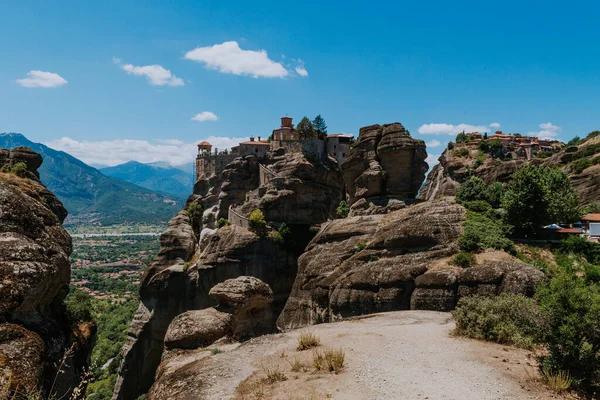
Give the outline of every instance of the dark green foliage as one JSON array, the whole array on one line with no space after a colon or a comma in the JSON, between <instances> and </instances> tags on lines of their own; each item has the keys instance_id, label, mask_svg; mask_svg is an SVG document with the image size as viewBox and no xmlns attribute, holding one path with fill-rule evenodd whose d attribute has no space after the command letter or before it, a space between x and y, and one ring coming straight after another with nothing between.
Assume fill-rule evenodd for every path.
<instances>
[{"instance_id":1,"label":"dark green foliage","mask_svg":"<svg viewBox=\"0 0 600 400\"><path fill-rule=\"evenodd\" d=\"M319 231L312 228L311 226L303 224L290 224L282 223L279 228L278 232L284 240L286 249L292 253L298 256L302 253L308 244Z\"/></svg>"},{"instance_id":2,"label":"dark green foliage","mask_svg":"<svg viewBox=\"0 0 600 400\"><path fill-rule=\"evenodd\" d=\"M249 217L249 224L251 229L257 232L261 232L265 230L267 226L267 223L264 216L263 212L259 209L254 209L251 213Z\"/></svg>"},{"instance_id":3,"label":"dark green foliage","mask_svg":"<svg viewBox=\"0 0 600 400\"><path fill-rule=\"evenodd\" d=\"M575 136L575 137L568 141L566 145L569 146L574 146L578 145L581 141L581 138L579 136Z\"/></svg>"},{"instance_id":4,"label":"dark green foliage","mask_svg":"<svg viewBox=\"0 0 600 400\"><path fill-rule=\"evenodd\" d=\"M342 200L336 209L336 217L339 218L345 218L349 215L350 208L346 201Z\"/></svg>"},{"instance_id":5,"label":"dark green foliage","mask_svg":"<svg viewBox=\"0 0 600 400\"><path fill-rule=\"evenodd\" d=\"M105 176L97 170L64 152L51 149L44 145L32 142L27 139L20 133L0 134L0 148L6 148L11 149L18 146L26 146L41 154L44 161L39 170L41 180L61 201L69 213L72 223L85 223L89 221L96 221L104 225L135 222L148 223L165 223L182 208L183 202L178 197L166 196L118 179Z\"/></svg>"},{"instance_id":6,"label":"dark green foliage","mask_svg":"<svg viewBox=\"0 0 600 400\"><path fill-rule=\"evenodd\" d=\"M468 149L466 148L460 148L453 151L453 155L456 157L468 157L470 153Z\"/></svg>"},{"instance_id":7,"label":"dark green foliage","mask_svg":"<svg viewBox=\"0 0 600 400\"><path fill-rule=\"evenodd\" d=\"M465 268L469 267L473 265L475 261L475 257L473 253L469 252L461 251L454 256L452 262L455 265Z\"/></svg>"},{"instance_id":8,"label":"dark green foliage","mask_svg":"<svg viewBox=\"0 0 600 400\"><path fill-rule=\"evenodd\" d=\"M471 251L484 250L490 248L500 250L504 250L512 254L517 254L513 242L506 237L510 232L510 227L506 225L500 220L494 220L485 215L470 211L468 211L466 220L463 225L463 234L458 240L461 249L465 251Z\"/></svg>"},{"instance_id":9,"label":"dark green foliage","mask_svg":"<svg viewBox=\"0 0 600 400\"><path fill-rule=\"evenodd\" d=\"M316 132L311 121L305 116L298 124L296 127L296 130L300 136L301 137L305 138L309 138L316 137Z\"/></svg>"},{"instance_id":10,"label":"dark green foliage","mask_svg":"<svg viewBox=\"0 0 600 400\"><path fill-rule=\"evenodd\" d=\"M575 235L571 235L561 242L560 251L564 254L573 254L582 256L589 262L595 264L600 264L600 244L589 241L583 237Z\"/></svg>"},{"instance_id":11,"label":"dark green foliage","mask_svg":"<svg viewBox=\"0 0 600 400\"><path fill-rule=\"evenodd\" d=\"M500 183L495 183L488 185L482 180L476 176L472 176L460 186L456 193L456 198L458 202L462 204L467 202L480 201L485 201L493 208L499 208L504 191L504 189Z\"/></svg>"},{"instance_id":12,"label":"dark green foliage","mask_svg":"<svg viewBox=\"0 0 600 400\"><path fill-rule=\"evenodd\" d=\"M578 386L585 389L600 390L600 287L594 284L590 285L582 278L568 274L563 274L553 279L547 287L540 288L537 295L543 310L549 319L548 327L544 331L544 341L546 342L549 354L542 358L542 365L544 369L554 372L563 371L569 372Z\"/></svg>"},{"instance_id":13,"label":"dark green foliage","mask_svg":"<svg viewBox=\"0 0 600 400\"><path fill-rule=\"evenodd\" d=\"M582 158L573 162L571 165L572 172L576 174L580 174L581 173L587 168L593 165L593 161L588 158Z\"/></svg>"},{"instance_id":14,"label":"dark green foliage","mask_svg":"<svg viewBox=\"0 0 600 400\"><path fill-rule=\"evenodd\" d=\"M484 213L489 210L491 209L491 207L489 203L485 201L481 200L477 200L473 201L465 202L460 203L468 210L480 213Z\"/></svg>"},{"instance_id":15,"label":"dark green foliage","mask_svg":"<svg viewBox=\"0 0 600 400\"><path fill-rule=\"evenodd\" d=\"M202 204L195 202L190 202L186 207L186 212L189 218L193 228L194 232L198 234L200 230L202 223L202 218L204 207Z\"/></svg>"},{"instance_id":16,"label":"dark green foliage","mask_svg":"<svg viewBox=\"0 0 600 400\"><path fill-rule=\"evenodd\" d=\"M17 163L13 165L10 169L10 172L14 174L18 175L22 173L27 170L27 166L25 162L17 162Z\"/></svg>"},{"instance_id":17,"label":"dark green foliage","mask_svg":"<svg viewBox=\"0 0 600 400\"><path fill-rule=\"evenodd\" d=\"M461 298L453 314L456 324L455 333L464 336L476 339L485 340L531 349L538 341L547 324L547 319L535 300L519 295L503 294L498 296L488 297L474 296Z\"/></svg>"},{"instance_id":18,"label":"dark green foliage","mask_svg":"<svg viewBox=\"0 0 600 400\"><path fill-rule=\"evenodd\" d=\"M92 309L91 296L85 292L80 290L75 290L66 297L64 301L65 310L68 318L71 323L86 322L92 320L91 309Z\"/></svg>"},{"instance_id":19,"label":"dark green foliage","mask_svg":"<svg viewBox=\"0 0 600 400\"><path fill-rule=\"evenodd\" d=\"M357 254L364 250L367 246L367 244L363 242L361 242L356 246L354 250L354 254Z\"/></svg>"},{"instance_id":20,"label":"dark green foliage","mask_svg":"<svg viewBox=\"0 0 600 400\"><path fill-rule=\"evenodd\" d=\"M506 212L506 221L521 232L532 232L544 225L552 223L565 223L576 221L580 216L580 210L578 196L572 187L566 172L555 168L528 165L520 167L518 171L514 173L503 197L502 205Z\"/></svg>"},{"instance_id":21,"label":"dark green foliage","mask_svg":"<svg viewBox=\"0 0 600 400\"><path fill-rule=\"evenodd\" d=\"M583 143L598 136L600 136L600 131L596 130L591 132L580 142Z\"/></svg>"},{"instance_id":22,"label":"dark green foliage","mask_svg":"<svg viewBox=\"0 0 600 400\"><path fill-rule=\"evenodd\" d=\"M594 202L586 205L582 210L582 214L596 213L600 213L600 203Z\"/></svg>"},{"instance_id":23,"label":"dark green foliage","mask_svg":"<svg viewBox=\"0 0 600 400\"><path fill-rule=\"evenodd\" d=\"M312 122L313 127L318 137L318 138L323 139L326 137L327 133L327 126L324 119L322 118L320 114L315 117L315 118Z\"/></svg>"},{"instance_id":24,"label":"dark green foliage","mask_svg":"<svg viewBox=\"0 0 600 400\"><path fill-rule=\"evenodd\" d=\"M535 154L536 158L544 159L547 158L551 157L553 153L540 151Z\"/></svg>"},{"instance_id":25,"label":"dark green foliage","mask_svg":"<svg viewBox=\"0 0 600 400\"><path fill-rule=\"evenodd\" d=\"M495 157L501 157L503 150L503 146L502 142L498 139L494 139L490 140L482 140L479 144L479 150L485 153L487 153Z\"/></svg>"},{"instance_id":26,"label":"dark green foliage","mask_svg":"<svg viewBox=\"0 0 600 400\"><path fill-rule=\"evenodd\" d=\"M454 145L455 146L453 142L451 141L449 142L448 143L447 148L450 150L454 149Z\"/></svg>"},{"instance_id":27,"label":"dark green foliage","mask_svg":"<svg viewBox=\"0 0 600 400\"><path fill-rule=\"evenodd\" d=\"M486 131L483 135L483 140L487 140L488 138L488 134Z\"/></svg>"},{"instance_id":28,"label":"dark green foliage","mask_svg":"<svg viewBox=\"0 0 600 400\"><path fill-rule=\"evenodd\" d=\"M224 218L220 218L217 223L218 223L218 227L221 228L225 226L231 225L230 224L228 220Z\"/></svg>"},{"instance_id":29,"label":"dark green foliage","mask_svg":"<svg viewBox=\"0 0 600 400\"><path fill-rule=\"evenodd\" d=\"M478 155L473 165L473 168L476 169L483 164L485 160L485 156L482 154L478 154Z\"/></svg>"},{"instance_id":30,"label":"dark green foliage","mask_svg":"<svg viewBox=\"0 0 600 400\"><path fill-rule=\"evenodd\" d=\"M456 136L455 141L458 145L458 143L463 143L467 142L467 137L464 131L462 132L461 132Z\"/></svg>"}]
</instances>

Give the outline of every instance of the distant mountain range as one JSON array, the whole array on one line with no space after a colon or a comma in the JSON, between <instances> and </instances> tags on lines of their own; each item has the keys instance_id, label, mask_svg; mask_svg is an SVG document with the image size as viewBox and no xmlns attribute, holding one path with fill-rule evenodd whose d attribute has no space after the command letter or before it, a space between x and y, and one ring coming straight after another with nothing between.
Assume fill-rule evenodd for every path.
<instances>
[{"instance_id":1,"label":"distant mountain range","mask_svg":"<svg viewBox=\"0 0 600 400\"><path fill-rule=\"evenodd\" d=\"M178 168L172 167L166 163L160 162L149 164L145 164L135 161L131 161L126 163L111 167L101 168L100 171L107 176L119 178L153 191L164 193L184 198L190 195L193 189L193 175Z\"/></svg>"},{"instance_id":2,"label":"distant mountain range","mask_svg":"<svg viewBox=\"0 0 600 400\"><path fill-rule=\"evenodd\" d=\"M105 225L121 223L164 223L182 208L186 196L167 195L150 190L118 178L106 176L96 169L86 164L65 152L54 150L42 144L32 142L20 133L0 133L0 148L6 148L10 149L20 146L26 146L41 154L43 158L43 163L39 170L42 182L61 200L70 214L65 224L84 224L99 223Z\"/></svg>"}]
</instances>

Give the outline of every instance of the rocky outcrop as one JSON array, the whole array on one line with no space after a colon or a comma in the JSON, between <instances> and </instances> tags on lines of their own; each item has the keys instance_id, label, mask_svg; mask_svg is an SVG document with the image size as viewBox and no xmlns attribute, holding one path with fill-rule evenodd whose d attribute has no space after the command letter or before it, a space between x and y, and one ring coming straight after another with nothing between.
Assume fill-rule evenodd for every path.
<instances>
[{"instance_id":1,"label":"rocky outcrop","mask_svg":"<svg viewBox=\"0 0 600 400\"><path fill-rule=\"evenodd\" d=\"M427 156L425 143L421 140L413 139L399 122L385 125L374 125L361 128L356 142L341 167L343 178L346 184L351 205L364 198L378 200L393 198L403 200L414 199L425 177L428 167L425 161Z\"/></svg>"},{"instance_id":2,"label":"rocky outcrop","mask_svg":"<svg viewBox=\"0 0 600 400\"><path fill-rule=\"evenodd\" d=\"M50 382L57 373L55 362L62 359L66 349L73 346L73 354L68 358L55 387L62 394L67 393L78 384L79 376L89 360L89 353L94 336L94 326L89 324L81 330L68 319L62 301L69 292L70 272L71 237L61 225L67 213L60 202L38 179L37 169L42 161L38 154L27 148L16 148L12 151L0 149L0 170L9 172L0 172L0 373L10 377L10 388L23 393L49 395Z\"/></svg>"},{"instance_id":3,"label":"rocky outcrop","mask_svg":"<svg viewBox=\"0 0 600 400\"><path fill-rule=\"evenodd\" d=\"M265 282L273 292L272 312L276 315L281 311L290 292L296 273L296 256L268 237L259 235L238 226L225 226L207 237L202 247L198 245L188 218L183 213L174 219L167 230L161 237L161 254L145 273L141 283L140 294L141 301L130 328L123 351L123 358L113 398L118 399L135 398L149 390L154 381L155 374L163 356L167 331L171 329L167 347L175 346L174 342L183 340L175 327L168 328L176 318L192 321L207 317L205 308L218 306L219 301L209 295L209 291L218 284L242 276L253 276ZM231 305L222 304L217 311L232 314L231 318L242 326L244 312L230 312ZM221 330L204 332L199 331L192 335L199 344L208 336L219 336ZM252 300L244 310L253 313L258 297L250 297ZM195 244L195 251L188 252L190 240ZM176 233L187 232L184 236L175 240ZM258 324L255 328L262 331L264 325ZM225 291L218 295L223 300Z\"/></svg>"},{"instance_id":4,"label":"rocky outcrop","mask_svg":"<svg viewBox=\"0 0 600 400\"><path fill-rule=\"evenodd\" d=\"M469 174L473 173L487 183L499 182L504 183L509 181L513 173L517 171L520 166L529 164L543 166L554 166L562 168L568 173L571 183L578 194L582 203L586 204L600 201L600 165L594 164L577 174L572 167L573 153L583 152L590 146L600 143L600 139L591 139L580 145L567 147L561 151L545 159L537 158L530 160L521 159L504 161L486 156L480 165L475 163L479 153L476 148L471 148L468 156L456 156L453 150L446 149L439 158L439 163L433 167L420 191L418 198L422 200L430 200L444 196L450 196L454 195L460 184L466 180Z\"/></svg>"},{"instance_id":5,"label":"rocky outcrop","mask_svg":"<svg viewBox=\"0 0 600 400\"><path fill-rule=\"evenodd\" d=\"M457 240L462 232L461 224L465 217L465 210L451 198L447 197L438 200L411 206L385 215L356 216L330 222L322 228L298 260L298 273L291 295L277 322L281 329L296 328L320 322L329 322L353 316L386 311L416 309L447 311L454 308L460 296L476 293L514 293L531 294L534 286L545 278L542 272L525 264L516 262L487 263L464 270L449 264L450 257L459 251Z\"/></svg>"},{"instance_id":6,"label":"rocky outcrop","mask_svg":"<svg viewBox=\"0 0 600 400\"><path fill-rule=\"evenodd\" d=\"M228 334L231 320L231 315L227 313L221 312L212 307L204 309L188 311L177 316L170 324L164 339L164 344L167 349L194 349L204 347L209 345Z\"/></svg>"},{"instance_id":7,"label":"rocky outcrop","mask_svg":"<svg viewBox=\"0 0 600 400\"><path fill-rule=\"evenodd\" d=\"M267 221L276 223L299 224L311 225L320 223L335 217L335 210L344 196L344 184L336 161L324 154L318 155L308 155L298 152L296 153L269 153L264 162L276 176L250 193L250 197L239 210L242 215L247 216L256 209L260 209L264 214Z\"/></svg>"}]
</instances>

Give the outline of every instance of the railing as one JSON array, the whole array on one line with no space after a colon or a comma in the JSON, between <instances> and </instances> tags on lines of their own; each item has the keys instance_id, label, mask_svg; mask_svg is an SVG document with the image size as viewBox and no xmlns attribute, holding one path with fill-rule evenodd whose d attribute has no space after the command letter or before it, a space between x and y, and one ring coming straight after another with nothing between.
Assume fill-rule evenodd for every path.
<instances>
[{"instance_id":1,"label":"railing","mask_svg":"<svg viewBox=\"0 0 600 400\"><path fill-rule=\"evenodd\" d=\"M273 179L277 178L278 174L273 171L269 168L263 165L264 164L259 164L259 173L260 185L265 185L271 181Z\"/></svg>"},{"instance_id":2,"label":"railing","mask_svg":"<svg viewBox=\"0 0 600 400\"><path fill-rule=\"evenodd\" d=\"M233 206L230 206L228 210L228 220L230 224L240 226L244 228L249 229L250 225L249 223L249 219L234 211Z\"/></svg>"}]
</instances>

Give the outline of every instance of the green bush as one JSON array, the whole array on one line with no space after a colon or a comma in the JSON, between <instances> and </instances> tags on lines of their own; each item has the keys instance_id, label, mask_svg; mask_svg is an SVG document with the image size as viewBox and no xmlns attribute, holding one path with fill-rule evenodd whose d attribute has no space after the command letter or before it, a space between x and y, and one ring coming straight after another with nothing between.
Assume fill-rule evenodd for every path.
<instances>
[{"instance_id":1,"label":"green bush","mask_svg":"<svg viewBox=\"0 0 600 400\"><path fill-rule=\"evenodd\" d=\"M269 233L269 238L273 240L274 242L278 244L283 245L285 244L285 241L283 237L279 231L272 231L270 232Z\"/></svg>"},{"instance_id":2,"label":"green bush","mask_svg":"<svg viewBox=\"0 0 600 400\"><path fill-rule=\"evenodd\" d=\"M337 218L345 218L349 215L350 208L346 201L342 200L336 209L336 214Z\"/></svg>"},{"instance_id":3,"label":"green bush","mask_svg":"<svg viewBox=\"0 0 600 400\"><path fill-rule=\"evenodd\" d=\"M600 390L600 288L596 285L587 283L584 279L565 273L553 279L547 287L539 289L538 296L542 309L549 318L548 328L544 330L544 340L547 345L548 355L542 358L542 368L552 372L567 371L573 377L576 385L582 388L594 390Z\"/></svg>"},{"instance_id":4,"label":"green bush","mask_svg":"<svg viewBox=\"0 0 600 400\"><path fill-rule=\"evenodd\" d=\"M450 150L454 149L454 145L455 146L453 142L451 140L449 143L448 141L447 148Z\"/></svg>"},{"instance_id":5,"label":"green bush","mask_svg":"<svg viewBox=\"0 0 600 400\"><path fill-rule=\"evenodd\" d=\"M483 213L491 209L491 205L487 202L482 200L477 200L473 201L463 202L462 205L468 210L476 212Z\"/></svg>"},{"instance_id":6,"label":"green bush","mask_svg":"<svg viewBox=\"0 0 600 400\"><path fill-rule=\"evenodd\" d=\"M473 168L476 169L483 164L485 160L485 156L481 154L479 154L476 159L473 165Z\"/></svg>"},{"instance_id":7,"label":"green bush","mask_svg":"<svg viewBox=\"0 0 600 400\"><path fill-rule=\"evenodd\" d=\"M202 204L195 202L187 204L186 209L187 214L190 219L193 230L197 233L199 232L201 227L204 208Z\"/></svg>"},{"instance_id":8,"label":"green bush","mask_svg":"<svg viewBox=\"0 0 600 400\"><path fill-rule=\"evenodd\" d=\"M455 265L465 268L469 267L473 265L475 261L475 257L473 253L469 252L461 251L454 256L452 262Z\"/></svg>"},{"instance_id":9,"label":"green bush","mask_svg":"<svg viewBox=\"0 0 600 400\"><path fill-rule=\"evenodd\" d=\"M27 170L27 166L25 162L18 162L12 166L10 170L10 172L17 175Z\"/></svg>"},{"instance_id":10,"label":"green bush","mask_svg":"<svg viewBox=\"0 0 600 400\"><path fill-rule=\"evenodd\" d=\"M263 212L259 209L254 209L251 213L249 217L249 222L250 228L254 230L255 231L260 231L266 229L267 225Z\"/></svg>"},{"instance_id":11,"label":"green bush","mask_svg":"<svg viewBox=\"0 0 600 400\"><path fill-rule=\"evenodd\" d=\"M516 250L513 242L506 237L510 232L510 227L506 225L501 221L488 218L487 216L470 211L468 211L466 220L463 225L463 234L458 240L461 249L465 251L471 251L484 250L490 248L499 250L503 250L512 254L516 254Z\"/></svg>"},{"instance_id":12,"label":"green bush","mask_svg":"<svg viewBox=\"0 0 600 400\"><path fill-rule=\"evenodd\" d=\"M92 311L92 299L90 295L83 291L79 290L74 290L65 298L64 303L67 316L71 323L86 322L92 320L91 309Z\"/></svg>"},{"instance_id":13,"label":"green bush","mask_svg":"<svg viewBox=\"0 0 600 400\"><path fill-rule=\"evenodd\" d=\"M221 228L225 226L231 225L230 224L230 223L227 219L223 218L220 218L218 221L218 227Z\"/></svg>"},{"instance_id":14,"label":"green bush","mask_svg":"<svg viewBox=\"0 0 600 400\"><path fill-rule=\"evenodd\" d=\"M472 176L461 184L456 193L456 200L460 203L464 205L465 202L480 201L485 201L493 208L499 208L504 191L502 184L498 183L493 183L488 185L481 179L476 176Z\"/></svg>"},{"instance_id":15,"label":"green bush","mask_svg":"<svg viewBox=\"0 0 600 400\"><path fill-rule=\"evenodd\" d=\"M468 149L466 148L460 148L453 151L453 155L456 157L468 157L470 153Z\"/></svg>"},{"instance_id":16,"label":"green bush","mask_svg":"<svg viewBox=\"0 0 600 400\"><path fill-rule=\"evenodd\" d=\"M572 235L562 241L559 251L564 254L575 254L584 257L589 262L595 264L600 264L600 244L589 241L584 237Z\"/></svg>"},{"instance_id":17,"label":"green bush","mask_svg":"<svg viewBox=\"0 0 600 400\"><path fill-rule=\"evenodd\" d=\"M578 174L582 173L582 172L593 164L591 160L588 158L582 158L577 160L572 163L571 168L573 173Z\"/></svg>"},{"instance_id":18,"label":"green bush","mask_svg":"<svg viewBox=\"0 0 600 400\"><path fill-rule=\"evenodd\" d=\"M363 242L359 242L361 243L358 243L354 250L354 254L357 254L364 250L367 246L367 244Z\"/></svg>"},{"instance_id":19,"label":"green bush","mask_svg":"<svg viewBox=\"0 0 600 400\"><path fill-rule=\"evenodd\" d=\"M547 325L547 320L535 299L528 298L520 295L504 294L498 296L486 297L476 296L460 298L453 315L456 323L455 334L481 340L486 340L530 349L539 342L541 335Z\"/></svg>"}]
</instances>

